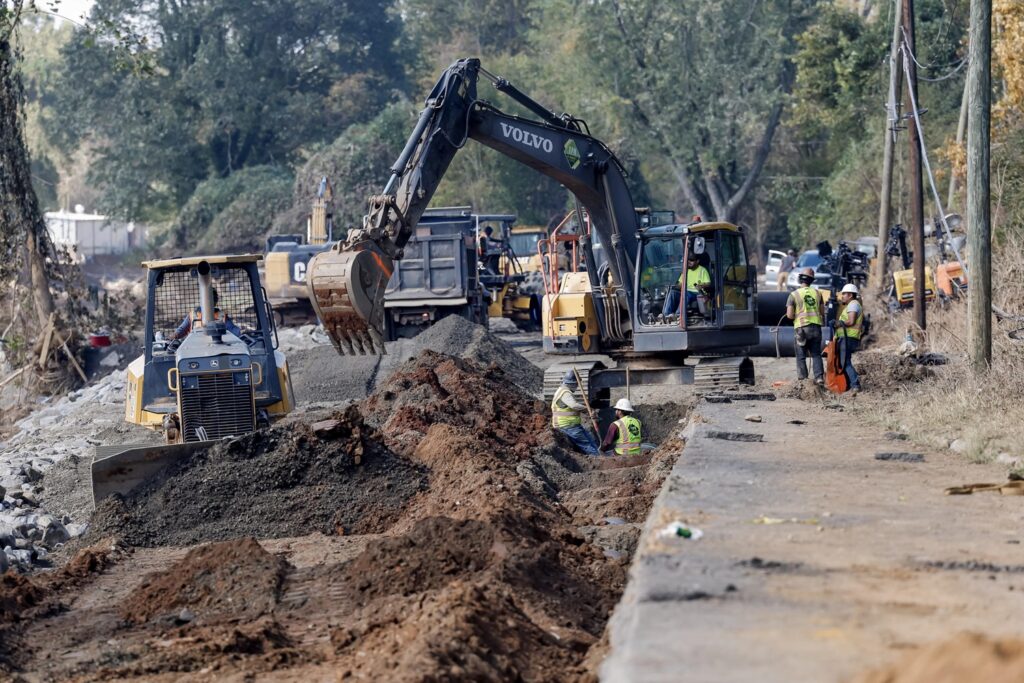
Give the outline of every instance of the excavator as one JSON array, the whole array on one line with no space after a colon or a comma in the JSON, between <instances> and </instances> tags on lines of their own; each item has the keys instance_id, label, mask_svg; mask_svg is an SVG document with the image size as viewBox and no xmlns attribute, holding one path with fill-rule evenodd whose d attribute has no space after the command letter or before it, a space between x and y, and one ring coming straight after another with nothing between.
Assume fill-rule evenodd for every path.
<instances>
[{"instance_id":1,"label":"excavator","mask_svg":"<svg viewBox=\"0 0 1024 683\"><path fill-rule=\"evenodd\" d=\"M339 354L383 354L384 291L395 265L455 155L472 139L558 181L574 196L582 225L584 211L589 232L579 236L580 270L562 277L558 291L545 296L545 348L562 353L599 353L611 355L622 367L606 368L593 363L582 368L588 393L628 384L697 382L703 376L712 385L753 381L753 367L744 350L758 344L755 270L748 262L743 229L728 223L707 222L642 227L620 161L604 143L591 134L584 120L549 110L505 79L486 71L476 58L456 60L438 79L381 193L370 197L362 226L349 232L347 239L311 259L306 277L314 307ZM659 318L655 308L683 278L684 265L693 253L711 275L704 292L702 312L692 314L681 307ZM533 116L511 114L478 97L478 84L481 77ZM691 355L704 355L696 367L683 362Z\"/></svg>"}]
</instances>

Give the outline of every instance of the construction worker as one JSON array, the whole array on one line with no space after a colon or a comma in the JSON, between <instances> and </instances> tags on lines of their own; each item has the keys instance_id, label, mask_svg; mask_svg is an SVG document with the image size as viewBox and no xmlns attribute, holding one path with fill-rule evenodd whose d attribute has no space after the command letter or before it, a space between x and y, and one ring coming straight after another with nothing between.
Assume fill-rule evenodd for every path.
<instances>
[{"instance_id":1,"label":"construction worker","mask_svg":"<svg viewBox=\"0 0 1024 683\"><path fill-rule=\"evenodd\" d=\"M601 447L601 451L608 451L614 447L615 455L637 455L641 454L642 434L642 426L640 420L633 416L633 407L628 399L623 398L618 401L615 406L616 419L609 427Z\"/></svg>"},{"instance_id":2,"label":"construction worker","mask_svg":"<svg viewBox=\"0 0 1024 683\"><path fill-rule=\"evenodd\" d=\"M709 286L711 279L707 269L699 264L699 258L696 254L692 253L688 255L687 270L680 275L676 286L670 289L666 297L663 309L663 314L666 318L677 313L680 299L680 291L685 273L686 280L685 304L686 308L696 304L698 293Z\"/></svg>"},{"instance_id":3,"label":"construction worker","mask_svg":"<svg viewBox=\"0 0 1024 683\"><path fill-rule=\"evenodd\" d=\"M798 276L800 287L791 293L787 301L786 314L789 319L794 320L794 340L798 379L803 380L808 378L807 358L810 354L813 367L815 384L824 385L824 370L821 352L822 335L821 331L824 318L824 303L820 292L810 286L814 280L814 270L808 266Z\"/></svg>"},{"instance_id":4,"label":"construction worker","mask_svg":"<svg viewBox=\"0 0 1024 683\"><path fill-rule=\"evenodd\" d=\"M582 424L581 414L586 411L586 407L578 402L573 395L573 390L577 388L578 384L574 371L568 370L564 376L561 384L555 392L551 405L552 417L552 426L567 436L580 451L587 455L598 455L599 453L595 437L590 434Z\"/></svg>"},{"instance_id":5,"label":"construction worker","mask_svg":"<svg viewBox=\"0 0 1024 683\"><path fill-rule=\"evenodd\" d=\"M241 331L225 312L216 307L219 300L219 295L215 287L211 287L214 310L213 318L215 322L224 321L227 332L241 338ZM172 339L182 339L190 334L193 324L193 320L203 325L201 307L197 306L192 313L186 314L182 322L176 329Z\"/></svg>"},{"instance_id":6,"label":"construction worker","mask_svg":"<svg viewBox=\"0 0 1024 683\"><path fill-rule=\"evenodd\" d=\"M843 287L839 296L842 304L837 316L837 323L835 333L838 341L840 358L844 359L844 370L849 380L851 393L855 394L860 391L860 382L859 377L852 363L852 354L858 350L863 328L864 318L862 305L858 299L859 291L856 285L850 283Z\"/></svg>"}]
</instances>

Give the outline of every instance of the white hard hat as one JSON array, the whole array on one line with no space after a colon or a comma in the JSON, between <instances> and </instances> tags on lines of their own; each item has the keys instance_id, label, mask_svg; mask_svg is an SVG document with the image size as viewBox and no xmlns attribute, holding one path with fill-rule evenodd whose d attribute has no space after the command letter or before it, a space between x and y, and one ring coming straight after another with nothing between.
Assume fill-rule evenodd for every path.
<instances>
[{"instance_id":1,"label":"white hard hat","mask_svg":"<svg viewBox=\"0 0 1024 683\"><path fill-rule=\"evenodd\" d=\"M616 410L621 410L625 412L633 412L633 408L630 401L625 398L621 398L623 399L619 399L615 406L614 406Z\"/></svg>"},{"instance_id":2,"label":"white hard hat","mask_svg":"<svg viewBox=\"0 0 1024 683\"><path fill-rule=\"evenodd\" d=\"M856 285L849 283L842 288L841 293L850 293L855 295L859 295L859 291Z\"/></svg>"}]
</instances>

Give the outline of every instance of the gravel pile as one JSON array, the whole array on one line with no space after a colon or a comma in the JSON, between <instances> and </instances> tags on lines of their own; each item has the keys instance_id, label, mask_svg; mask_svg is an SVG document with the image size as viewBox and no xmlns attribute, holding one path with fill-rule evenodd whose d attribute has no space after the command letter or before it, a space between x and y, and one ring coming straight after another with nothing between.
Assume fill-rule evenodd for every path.
<instances>
[{"instance_id":1,"label":"gravel pile","mask_svg":"<svg viewBox=\"0 0 1024 683\"><path fill-rule=\"evenodd\" d=\"M405 341L404 357L410 357L427 350L474 361L484 367L495 364L520 388L531 395L539 397L542 391L543 372L520 354L509 344L489 332L483 327L458 316L449 316L412 339Z\"/></svg>"},{"instance_id":2,"label":"gravel pile","mask_svg":"<svg viewBox=\"0 0 1024 683\"><path fill-rule=\"evenodd\" d=\"M26 569L46 558L48 554L70 539L82 535L88 526L84 523L91 511L91 492L77 485L80 480L77 469L91 462L94 444L143 442L154 438L148 430L124 423L123 412L126 373L122 370L113 372L95 383L73 392L37 410L14 425L16 430L10 438L0 444L0 552L0 571L8 565Z\"/></svg>"}]
</instances>

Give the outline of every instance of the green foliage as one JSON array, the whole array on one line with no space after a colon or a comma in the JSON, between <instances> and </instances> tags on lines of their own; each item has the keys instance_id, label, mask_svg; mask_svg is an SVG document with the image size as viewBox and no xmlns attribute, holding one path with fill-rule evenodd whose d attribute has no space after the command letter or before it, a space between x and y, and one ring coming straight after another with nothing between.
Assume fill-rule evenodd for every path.
<instances>
[{"instance_id":1,"label":"green foliage","mask_svg":"<svg viewBox=\"0 0 1024 683\"><path fill-rule=\"evenodd\" d=\"M133 218L159 218L173 214L205 178L225 177L247 166L297 164L308 150L333 138L351 122L373 115L403 82L393 51L398 29L386 2L337 2L333 0L271 0L256 3L240 0L212 0L194 3L167 3L150 0L98 0L91 17L96 31L78 32L65 51L66 68L61 103L61 130L68 147L89 139L96 147L92 179L104 188L104 207L118 215ZM146 54L141 67L125 69L125 43L138 45L131 55ZM104 30L108 25L146 28L144 36Z\"/></svg>"},{"instance_id":2,"label":"green foliage","mask_svg":"<svg viewBox=\"0 0 1024 683\"><path fill-rule=\"evenodd\" d=\"M195 191L165 235L165 239L183 253L200 252L222 252L262 250L264 237L270 230L274 215L287 208L293 176L284 168L272 166L255 166L238 171L225 178L212 178L201 183Z\"/></svg>"},{"instance_id":3,"label":"green foliage","mask_svg":"<svg viewBox=\"0 0 1024 683\"><path fill-rule=\"evenodd\" d=\"M296 174L290 207L275 219L275 232L284 233L303 232L306 218L321 178L326 175L332 183L335 201L334 223L340 230L359 225L366 208L366 198L381 191L390 174L390 166L398 156L415 122L415 109L405 101L388 106L369 122L349 127L329 145L310 158Z\"/></svg>"},{"instance_id":4,"label":"green foliage","mask_svg":"<svg viewBox=\"0 0 1024 683\"><path fill-rule=\"evenodd\" d=\"M800 49L794 59L797 71L792 122L803 129L807 136L824 134L845 139L858 133L865 118L878 113L878 94L886 92L887 70L882 71L888 56L891 33L881 20L867 22L856 13L836 6L827 6L813 25L798 38Z\"/></svg>"}]
</instances>

